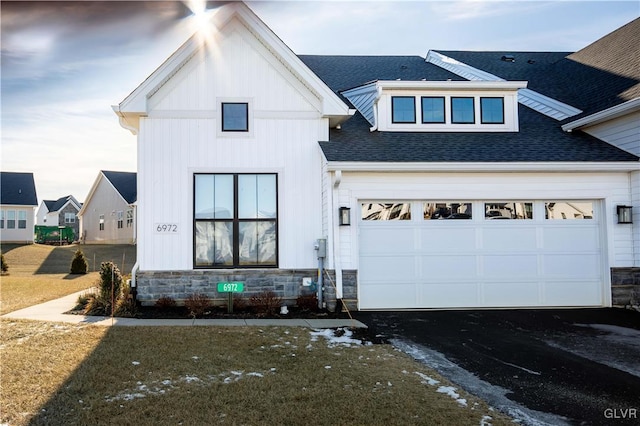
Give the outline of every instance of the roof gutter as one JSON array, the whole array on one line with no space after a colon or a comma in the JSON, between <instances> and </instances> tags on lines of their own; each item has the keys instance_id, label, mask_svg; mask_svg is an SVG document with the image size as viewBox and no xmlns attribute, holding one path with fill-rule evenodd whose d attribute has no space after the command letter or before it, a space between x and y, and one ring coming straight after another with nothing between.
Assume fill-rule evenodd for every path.
<instances>
[{"instance_id":1,"label":"roof gutter","mask_svg":"<svg viewBox=\"0 0 640 426\"><path fill-rule=\"evenodd\" d=\"M134 126L129 123L126 118L124 114L121 110L119 105L112 105L112 110L115 112L119 119L119 122L120 126L127 130L129 130L133 135L137 135L138 129Z\"/></svg>"},{"instance_id":2,"label":"roof gutter","mask_svg":"<svg viewBox=\"0 0 640 426\"><path fill-rule=\"evenodd\" d=\"M502 163L490 162L408 162L349 162L329 161L327 165L328 171L357 172L405 172L442 173L451 172L484 173L507 172L511 173L528 172L625 172L640 171L640 160L625 162L508 162Z\"/></svg>"},{"instance_id":3,"label":"roof gutter","mask_svg":"<svg viewBox=\"0 0 640 426\"><path fill-rule=\"evenodd\" d=\"M610 108L598 112L574 121L561 126L565 132L571 132L576 129L594 125L613 119L617 118L636 111L640 111L640 98L636 98Z\"/></svg>"}]
</instances>

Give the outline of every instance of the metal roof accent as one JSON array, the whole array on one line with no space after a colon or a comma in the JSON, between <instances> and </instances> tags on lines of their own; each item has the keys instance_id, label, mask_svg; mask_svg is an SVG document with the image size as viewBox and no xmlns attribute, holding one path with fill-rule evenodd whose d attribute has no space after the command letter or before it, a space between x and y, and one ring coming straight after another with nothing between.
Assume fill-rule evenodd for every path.
<instances>
[{"instance_id":1,"label":"metal roof accent","mask_svg":"<svg viewBox=\"0 0 640 426\"><path fill-rule=\"evenodd\" d=\"M341 93L344 97L348 99L353 105L373 127L375 123L374 104L377 97L377 86L375 82L366 85L345 91Z\"/></svg>"},{"instance_id":2,"label":"metal roof accent","mask_svg":"<svg viewBox=\"0 0 640 426\"><path fill-rule=\"evenodd\" d=\"M518 99L520 103L538 112L560 121L582 113L582 110L549 97L530 89L520 89ZM441 67L453 73L469 80L479 81L505 81L504 79L471 66L432 50L427 53L426 61Z\"/></svg>"}]
</instances>

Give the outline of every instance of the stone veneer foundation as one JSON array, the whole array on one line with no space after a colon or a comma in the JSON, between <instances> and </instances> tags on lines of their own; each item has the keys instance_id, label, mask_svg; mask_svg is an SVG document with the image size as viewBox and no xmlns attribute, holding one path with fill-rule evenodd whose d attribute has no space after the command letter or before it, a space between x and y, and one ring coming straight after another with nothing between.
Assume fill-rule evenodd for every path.
<instances>
[{"instance_id":1,"label":"stone veneer foundation","mask_svg":"<svg viewBox=\"0 0 640 426\"><path fill-rule=\"evenodd\" d=\"M315 284L318 279L317 269L297 269L293 270L279 269L246 269L242 270L201 270L179 271L138 271L136 275L136 299L144 306L152 306L160 297L172 297L180 306L191 294L204 294L216 304L225 304L228 299L227 293L217 293L217 282L244 282L244 292L240 295L247 298L265 291L271 291L283 299L283 303L290 306L294 304L298 296L314 294L314 287L303 286L303 278L310 277ZM356 285L357 271L353 270L343 271L343 302L351 309L357 307L357 290ZM335 270L325 271L323 276L324 284L324 299L327 309L335 311L337 304L335 286Z\"/></svg>"},{"instance_id":2,"label":"stone veneer foundation","mask_svg":"<svg viewBox=\"0 0 640 426\"><path fill-rule=\"evenodd\" d=\"M640 267L630 267L626 268L611 268L611 276L612 306L636 306L640 305Z\"/></svg>"}]
</instances>

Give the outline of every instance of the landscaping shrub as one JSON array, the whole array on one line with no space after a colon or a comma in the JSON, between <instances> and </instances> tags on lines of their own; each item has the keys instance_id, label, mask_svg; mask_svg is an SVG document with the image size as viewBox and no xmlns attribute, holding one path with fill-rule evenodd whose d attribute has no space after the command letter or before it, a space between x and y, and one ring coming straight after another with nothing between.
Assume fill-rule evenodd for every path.
<instances>
[{"instance_id":1,"label":"landscaping shrub","mask_svg":"<svg viewBox=\"0 0 640 426\"><path fill-rule=\"evenodd\" d=\"M316 293L308 295L303 295L299 296L296 300L296 304L300 309L304 311L308 311L317 312L318 310L318 301Z\"/></svg>"},{"instance_id":2,"label":"landscaping shrub","mask_svg":"<svg viewBox=\"0 0 640 426\"><path fill-rule=\"evenodd\" d=\"M127 317L131 318L136 316L137 310L137 306L136 302L131 293L130 287L125 280L123 285L119 296L115 302L114 316L121 317Z\"/></svg>"},{"instance_id":3,"label":"landscaping shrub","mask_svg":"<svg viewBox=\"0 0 640 426\"><path fill-rule=\"evenodd\" d=\"M71 263L70 272L72 274L86 274L88 271L88 262L82 250L78 249L75 253Z\"/></svg>"},{"instance_id":4,"label":"landscaping shrub","mask_svg":"<svg viewBox=\"0 0 640 426\"><path fill-rule=\"evenodd\" d=\"M116 264L112 262L104 262L101 264L100 279L98 284L99 288L98 294L91 296L85 308L84 313L88 315L111 315L113 306L112 303L112 297L114 302L122 297L121 289L122 289L123 278Z\"/></svg>"},{"instance_id":5,"label":"landscaping shrub","mask_svg":"<svg viewBox=\"0 0 640 426\"><path fill-rule=\"evenodd\" d=\"M185 300L185 305L188 310L191 317L196 318L202 317L211 307L211 302L209 298L203 294L198 293L192 294Z\"/></svg>"},{"instance_id":6,"label":"landscaping shrub","mask_svg":"<svg viewBox=\"0 0 640 426\"><path fill-rule=\"evenodd\" d=\"M255 294L251 296L249 302L251 307L257 316L265 316L273 314L277 312L280 308L283 300L272 291L263 291L263 292Z\"/></svg>"},{"instance_id":7,"label":"landscaping shrub","mask_svg":"<svg viewBox=\"0 0 640 426\"><path fill-rule=\"evenodd\" d=\"M0 254L1 266L1 272L2 274L6 274L8 271L8 265L5 259L3 254Z\"/></svg>"},{"instance_id":8,"label":"landscaping shrub","mask_svg":"<svg viewBox=\"0 0 640 426\"><path fill-rule=\"evenodd\" d=\"M161 296L155 303L155 307L163 309L172 308L176 307L177 305L176 301L172 298L168 296Z\"/></svg>"},{"instance_id":9,"label":"landscaping shrub","mask_svg":"<svg viewBox=\"0 0 640 426\"><path fill-rule=\"evenodd\" d=\"M72 310L76 311L81 310L85 310L86 307L89 302L90 298L94 296L93 295L85 293L79 295L76 301L76 304Z\"/></svg>"}]
</instances>

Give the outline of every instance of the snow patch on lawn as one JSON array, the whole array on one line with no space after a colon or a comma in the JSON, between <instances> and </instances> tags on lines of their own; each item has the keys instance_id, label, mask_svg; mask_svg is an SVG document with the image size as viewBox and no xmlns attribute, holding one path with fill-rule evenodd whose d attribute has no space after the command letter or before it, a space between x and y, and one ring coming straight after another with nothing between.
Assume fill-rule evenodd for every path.
<instances>
[{"instance_id":1,"label":"snow patch on lawn","mask_svg":"<svg viewBox=\"0 0 640 426\"><path fill-rule=\"evenodd\" d=\"M353 331L347 328L338 328L336 329L330 329L314 330L310 332L311 336L311 341L314 342L318 341L320 337L324 337L327 342L327 346L330 348L334 348L340 346L344 347L361 346L364 344L361 340L352 338L353 334ZM366 342L365 345L372 345L372 342Z\"/></svg>"}]
</instances>

